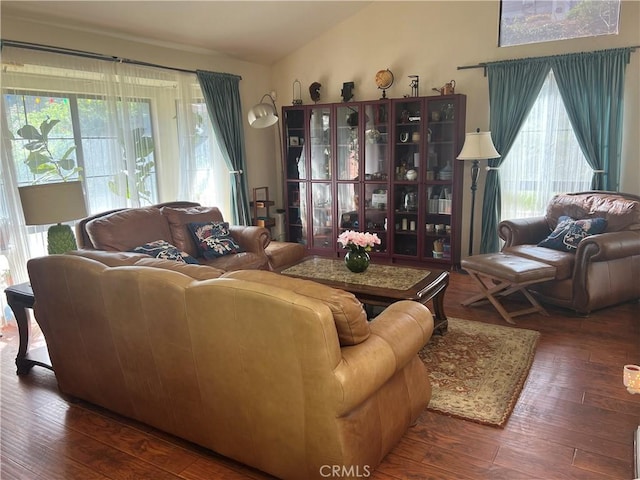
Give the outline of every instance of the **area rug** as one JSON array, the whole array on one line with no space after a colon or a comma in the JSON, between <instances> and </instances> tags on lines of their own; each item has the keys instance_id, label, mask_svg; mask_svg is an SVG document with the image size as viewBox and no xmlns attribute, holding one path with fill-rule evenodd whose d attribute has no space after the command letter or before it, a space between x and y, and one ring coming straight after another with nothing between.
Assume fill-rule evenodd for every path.
<instances>
[{"instance_id":1,"label":"area rug","mask_svg":"<svg viewBox=\"0 0 640 480\"><path fill-rule=\"evenodd\" d=\"M503 427L516 404L534 358L535 350L540 333L530 330L487 324L480 322L448 318L448 332L444 335L434 335L429 342L418 354L428 369L433 391L428 409L448 415L488 425Z\"/></svg>"}]
</instances>

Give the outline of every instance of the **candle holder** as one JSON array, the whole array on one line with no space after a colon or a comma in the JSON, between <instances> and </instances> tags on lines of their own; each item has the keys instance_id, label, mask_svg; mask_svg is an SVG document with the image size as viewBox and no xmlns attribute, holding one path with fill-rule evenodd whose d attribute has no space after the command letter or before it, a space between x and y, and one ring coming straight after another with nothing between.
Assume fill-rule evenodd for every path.
<instances>
[{"instance_id":1,"label":"candle holder","mask_svg":"<svg viewBox=\"0 0 640 480\"><path fill-rule=\"evenodd\" d=\"M640 393L640 366L636 365L625 365L623 371L623 385L627 388L628 392L633 394Z\"/></svg>"}]
</instances>

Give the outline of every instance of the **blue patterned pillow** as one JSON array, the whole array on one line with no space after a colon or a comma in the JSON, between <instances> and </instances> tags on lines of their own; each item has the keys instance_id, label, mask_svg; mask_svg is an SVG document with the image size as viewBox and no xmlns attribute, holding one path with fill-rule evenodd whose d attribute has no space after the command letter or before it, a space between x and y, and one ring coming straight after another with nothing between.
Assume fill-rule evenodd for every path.
<instances>
[{"instance_id":1,"label":"blue patterned pillow","mask_svg":"<svg viewBox=\"0 0 640 480\"><path fill-rule=\"evenodd\" d=\"M230 234L228 222L196 222L187 224L192 235L200 255L207 259L211 259L234 253L239 253L243 251L239 244L233 238Z\"/></svg>"},{"instance_id":2,"label":"blue patterned pillow","mask_svg":"<svg viewBox=\"0 0 640 480\"><path fill-rule=\"evenodd\" d=\"M134 252L146 254L156 258L172 260L189 264L200 264L197 260L185 252L179 250L178 248L164 240L158 240L136 247L130 251Z\"/></svg>"},{"instance_id":3,"label":"blue patterned pillow","mask_svg":"<svg viewBox=\"0 0 640 480\"><path fill-rule=\"evenodd\" d=\"M537 244L539 246L567 252L575 252L580 241L588 236L601 233L606 229L607 223L606 219L602 218L595 218L575 220L567 216L560 216L558 224L552 233L544 240Z\"/></svg>"}]
</instances>

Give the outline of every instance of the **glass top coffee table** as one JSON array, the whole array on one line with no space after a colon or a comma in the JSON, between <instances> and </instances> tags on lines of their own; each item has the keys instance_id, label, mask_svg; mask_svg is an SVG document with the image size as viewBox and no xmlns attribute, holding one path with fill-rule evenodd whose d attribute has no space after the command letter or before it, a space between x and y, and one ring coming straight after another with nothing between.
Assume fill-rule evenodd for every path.
<instances>
[{"instance_id":1,"label":"glass top coffee table","mask_svg":"<svg viewBox=\"0 0 640 480\"><path fill-rule=\"evenodd\" d=\"M434 320L434 332L442 334L447 331L447 318L444 311L444 295L449 282L449 275L447 271L431 268L427 269L392 265L383 265L372 263L364 273L352 273L346 267L343 260L323 257L312 256L305 258L300 262L279 272L284 275L313 280L326 285L353 293L362 303L369 307L378 306L386 307L397 301L406 300L416 301L425 305L432 299ZM371 313L368 307L367 312Z\"/></svg>"}]
</instances>

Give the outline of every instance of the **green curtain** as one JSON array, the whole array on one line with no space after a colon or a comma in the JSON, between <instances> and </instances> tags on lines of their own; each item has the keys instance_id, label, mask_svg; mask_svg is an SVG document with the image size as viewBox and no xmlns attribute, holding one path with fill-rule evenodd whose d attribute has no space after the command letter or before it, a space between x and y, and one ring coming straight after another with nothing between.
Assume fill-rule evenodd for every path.
<instances>
[{"instance_id":1,"label":"green curtain","mask_svg":"<svg viewBox=\"0 0 640 480\"><path fill-rule=\"evenodd\" d=\"M500 219L501 199L499 171L498 167L504 162L515 139L523 123L533 106L550 68L548 60L543 58L533 59L512 60L487 63L490 109L490 129L495 147L502 157L489 160L489 167L494 167L487 172L482 210L481 253L497 252L500 248L497 226Z\"/></svg>"},{"instance_id":2,"label":"green curtain","mask_svg":"<svg viewBox=\"0 0 640 480\"><path fill-rule=\"evenodd\" d=\"M619 187L620 166L622 142L624 82L626 66L629 62L632 48L622 48L601 51L555 56L550 59L560 93L579 144L590 166L594 171L591 186L592 190L602 190L617 191Z\"/></svg>"},{"instance_id":3,"label":"green curtain","mask_svg":"<svg viewBox=\"0 0 640 480\"><path fill-rule=\"evenodd\" d=\"M240 76L230 74L210 72L198 70L197 75L220 148L232 176L231 187L232 223L238 225L251 225L249 203L248 187L246 176L245 146L241 104L239 90Z\"/></svg>"}]
</instances>

